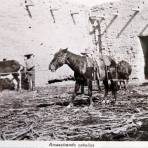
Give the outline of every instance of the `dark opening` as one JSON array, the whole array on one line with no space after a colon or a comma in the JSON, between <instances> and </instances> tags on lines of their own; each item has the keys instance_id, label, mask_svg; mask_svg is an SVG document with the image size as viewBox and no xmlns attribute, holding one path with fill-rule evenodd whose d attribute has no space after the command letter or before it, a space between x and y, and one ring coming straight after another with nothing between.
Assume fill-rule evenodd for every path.
<instances>
[{"instance_id":1,"label":"dark opening","mask_svg":"<svg viewBox=\"0 0 148 148\"><path fill-rule=\"evenodd\" d=\"M141 44L143 50L144 56L145 66L144 67L145 79L148 79L148 36L139 36Z\"/></svg>"}]
</instances>

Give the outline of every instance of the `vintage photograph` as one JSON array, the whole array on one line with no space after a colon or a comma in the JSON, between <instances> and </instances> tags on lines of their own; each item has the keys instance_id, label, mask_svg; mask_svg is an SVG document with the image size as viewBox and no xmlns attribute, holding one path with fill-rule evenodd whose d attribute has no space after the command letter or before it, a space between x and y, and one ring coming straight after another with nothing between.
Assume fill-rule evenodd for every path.
<instances>
[{"instance_id":1,"label":"vintage photograph","mask_svg":"<svg viewBox=\"0 0 148 148\"><path fill-rule=\"evenodd\" d=\"M0 141L12 140L17 141L101 141L148 141L148 0L8 0L0 0L0 98Z\"/></svg>"}]
</instances>

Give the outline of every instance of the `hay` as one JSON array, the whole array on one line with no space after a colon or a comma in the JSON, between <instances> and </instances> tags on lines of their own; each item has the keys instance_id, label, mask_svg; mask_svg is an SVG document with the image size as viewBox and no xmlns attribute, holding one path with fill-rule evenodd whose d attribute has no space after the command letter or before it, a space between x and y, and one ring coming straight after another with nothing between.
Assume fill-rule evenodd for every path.
<instances>
[{"instance_id":1,"label":"hay","mask_svg":"<svg viewBox=\"0 0 148 148\"><path fill-rule=\"evenodd\" d=\"M131 93L133 89L130 89L126 92L122 90L119 93L116 105L105 105L101 104L103 93L99 94L97 92L93 92L95 104L93 108L88 108L88 96L84 95L79 95L75 102L75 106L71 109L66 108L71 97L72 93L68 93L73 91L73 86L55 86L45 88L41 88L36 91L32 92L23 91L22 93L14 92L7 92L2 94L0 98L0 139L3 140L132 140L130 141L146 139L148 132L147 134L146 128L148 124L148 112L147 103L148 105L147 97L142 94L135 97L135 93ZM110 99L111 95L107 98ZM137 89L141 89L138 86Z\"/></svg>"}]
</instances>

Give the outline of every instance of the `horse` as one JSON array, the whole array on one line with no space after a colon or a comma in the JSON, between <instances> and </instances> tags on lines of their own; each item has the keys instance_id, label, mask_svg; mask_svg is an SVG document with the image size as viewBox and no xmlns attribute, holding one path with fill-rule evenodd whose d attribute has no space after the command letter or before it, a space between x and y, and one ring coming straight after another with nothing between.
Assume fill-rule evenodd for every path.
<instances>
[{"instance_id":1,"label":"horse","mask_svg":"<svg viewBox=\"0 0 148 148\"><path fill-rule=\"evenodd\" d=\"M65 64L66 64L74 71L75 83L75 87L73 95L70 102L69 106L73 106L73 102L75 98L80 87L80 85L84 85L85 82L87 82L88 88L88 93L90 102L90 106L93 106L92 95L92 83L94 72L94 63L92 59L85 56L77 55L69 51L68 52L68 48L64 49L60 49L57 53L55 53L54 57L51 61L49 65L49 71L50 69L53 73L54 72L59 68ZM99 58L99 63L100 63L97 68L96 77L97 80L103 80L103 83L105 87L105 92L104 97L106 97L108 93L109 88L108 83L108 79L112 80L111 81L112 93L114 96L115 102L116 100L116 91L115 82L111 79L113 79L113 73L115 73L116 63L116 62L109 57L108 56L108 61L110 61L110 67L107 72L104 60L101 58Z\"/></svg>"},{"instance_id":2,"label":"horse","mask_svg":"<svg viewBox=\"0 0 148 148\"><path fill-rule=\"evenodd\" d=\"M21 82L20 84L21 79L20 76L21 76L20 74L22 66L20 65L18 61L14 60L2 60L4 61L0 61L0 76L1 78L9 75L13 75L11 76L13 77L11 81L13 81L15 79L17 83L17 90L20 90L21 88Z\"/></svg>"},{"instance_id":3,"label":"horse","mask_svg":"<svg viewBox=\"0 0 148 148\"><path fill-rule=\"evenodd\" d=\"M100 80L97 79L97 72L96 65L96 61L93 60L94 64L93 63L94 69L94 80L96 80L98 89L101 93L101 90L102 92L100 84ZM87 84L85 81L82 85L81 83L81 94L84 94L84 86L87 86ZM82 52L81 55L83 56L87 56L85 57L89 58L89 55L88 53ZM89 59L89 60L90 60L91 59ZM92 59L91 60L92 62Z\"/></svg>"},{"instance_id":4,"label":"horse","mask_svg":"<svg viewBox=\"0 0 148 148\"><path fill-rule=\"evenodd\" d=\"M10 90L14 90L15 89L15 85L13 81L12 81L8 78L2 78L4 79L0 79L0 92L1 92L6 89Z\"/></svg>"},{"instance_id":5,"label":"horse","mask_svg":"<svg viewBox=\"0 0 148 148\"><path fill-rule=\"evenodd\" d=\"M117 64L117 69L118 77L120 85L120 89L122 86L122 84L123 82L123 86L126 91L129 79L130 74L131 76L132 69L131 65L127 62L123 60L121 61Z\"/></svg>"}]
</instances>

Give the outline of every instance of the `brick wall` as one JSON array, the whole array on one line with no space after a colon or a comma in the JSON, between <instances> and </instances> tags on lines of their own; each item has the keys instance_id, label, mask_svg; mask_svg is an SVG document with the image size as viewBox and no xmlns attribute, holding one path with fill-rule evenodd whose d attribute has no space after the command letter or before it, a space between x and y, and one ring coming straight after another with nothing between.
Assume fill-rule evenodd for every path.
<instances>
[{"instance_id":1,"label":"brick wall","mask_svg":"<svg viewBox=\"0 0 148 148\"><path fill-rule=\"evenodd\" d=\"M73 74L73 73L69 67L65 66L59 69L56 73L52 73L48 71L48 65L52 59L53 55L59 48L63 48L68 47L72 51L79 54L81 52L85 51L86 48L90 50L94 49L94 45L92 43L93 35L89 35L90 28L90 24L88 20L88 15L89 9L83 6L80 6L68 3L63 3L57 0L36 0L28 1L28 5L34 5L29 7L32 17L30 18L25 8L25 0L8 0L10 1L0 0L1 7L0 12L0 59L6 58L9 59L16 59L23 64L23 55L27 53L35 53L36 71L36 84L41 86L46 84L49 79L58 78L62 78L67 76ZM147 0L120 0L119 2L115 2L105 3L102 5L96 6L91 9L91 15L99 17L100 16L104 16L104 20L101 21L101 37L103 52L113 57L117 60L125 59L131 63L133 68L132 77L136 77L140 80L144 80L144 62L143 53L138 35L144 36L148 34L148 4ZM58 10L54 12L55 22L54 24L53 19L50 13L50 7ZM70 14L70 12L77 12L80 14L74 15L76 24L75 25ZM139 6L140 12L136 12L132 9L137 9ZM114 15L118 13L118 16Z\"/></svg>"},{"instance_id":2,"label":"brick wall","mask_svg":"<svg viewBox=\"0 0 148 148\"><path fill-rule=\"evenodd\" d=\"M138 35L139 36L144 36L148 34L148 5L148 1L146 0L121 0L118 2L114 2L106 3L102 5L96 6L91 9L91 16L104 16L104 20L102 20L100 24L101 28L101 38L103 51L104 53L112 56L118 61L124 59L130 62L133 68L133 71L131 76L132 78L137 77L141 82L144 78L144 58L142 49ZM139 9L141 11L135 11Z\"/></svg>"}]
</instances>

